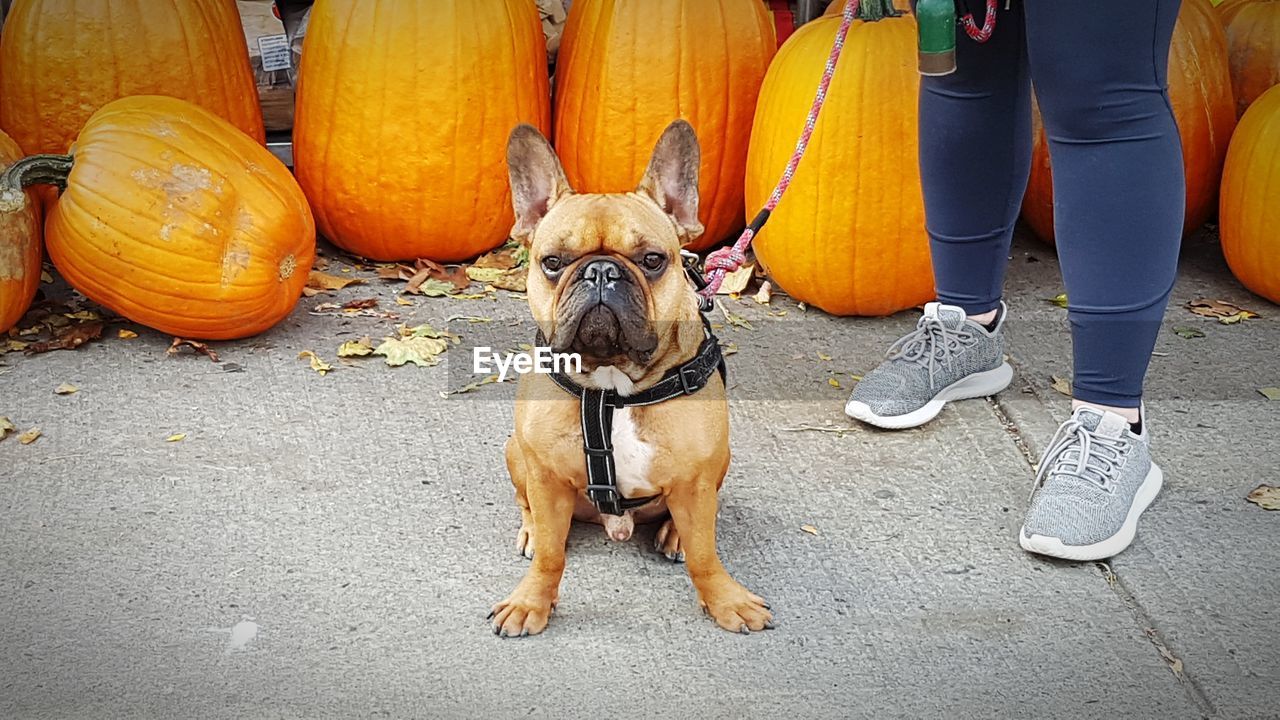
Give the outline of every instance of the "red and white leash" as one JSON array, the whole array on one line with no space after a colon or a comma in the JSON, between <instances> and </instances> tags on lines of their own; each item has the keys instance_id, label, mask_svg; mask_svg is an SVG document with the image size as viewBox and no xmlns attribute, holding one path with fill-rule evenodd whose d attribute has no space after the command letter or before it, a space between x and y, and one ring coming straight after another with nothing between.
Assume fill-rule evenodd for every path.
<instances>
[{"instance_id":1,"label":"red and white leash","mask_svg":"<svg viewBox=\"0 0 1280 720\"><path fill-rule=\"evenodd\" d=\"M709 303L722 285L725 275L742 267L746 261L745 253L753 240L763 227L789 187L796 171L807 150L823 106L849 31L858 13L860 0L849 0L844 9L842 21L824 71L819 88L809 112L805 127L782 176L765 206L752 221L734 244L711 252L705 261L704 272L705 286L698 291L705 303ZM986 42L994 31L996 14L996 0L987 0L984 24L979 29L971 13L966 13L960 21L969 37L978 42Z\"/></svg>"}]
</instances>

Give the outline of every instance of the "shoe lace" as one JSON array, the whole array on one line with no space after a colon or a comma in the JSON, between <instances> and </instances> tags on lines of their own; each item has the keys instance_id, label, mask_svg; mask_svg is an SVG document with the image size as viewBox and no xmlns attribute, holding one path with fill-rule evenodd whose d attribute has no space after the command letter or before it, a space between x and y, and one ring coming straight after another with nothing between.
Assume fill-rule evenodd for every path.
<instances>
[{"instance_id":1,"label":"shoe lace","mask_svg":"<svg viewBox=\"0 0 1280 720\"><path fill-rule=\"evenodd\" d=\"M922 316L918 322L916 330L901 338L891 346L887 354L888 359L926 367L928 371L930 390L935 389L935 374L942 369L952 370L953 359L964 349L974 342L975 334L967 328L953 329L947 326L938 316Z\"/></svg>"},{"instance_id":2,"label":"shoe lace","mask_svg":"<svg viewBox=\"0 0 1280 720\"><path fill-rule=\"evenodd\" d=\"M1053 476L1066 476L1082 478L1105 490L1110 490L1126 452L1132 444L1126 438L1109 438L1098 435L1075 418L1061 425L1048 445L1038 469L1033 487L1037 488Z\"/></svg>"}]
</instances>

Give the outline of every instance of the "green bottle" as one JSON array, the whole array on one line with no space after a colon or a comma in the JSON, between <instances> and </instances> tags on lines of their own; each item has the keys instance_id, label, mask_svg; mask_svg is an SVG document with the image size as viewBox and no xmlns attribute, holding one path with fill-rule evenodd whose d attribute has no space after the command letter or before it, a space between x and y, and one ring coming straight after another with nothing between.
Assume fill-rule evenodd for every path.
<instances>
[{"instance_id":1,"label":"green bottle","mask_svg":"<svg viewBox=\"0 0 1280 720\"><path fill-rule=\"evenodd\" d=\"M955 50L956 46L956 26L957 18L954 0L918 0L915 13L918 26L918 67L920 74L928 76L941 76L955 72L956 68Z\"/></svg>"}]
</instances>

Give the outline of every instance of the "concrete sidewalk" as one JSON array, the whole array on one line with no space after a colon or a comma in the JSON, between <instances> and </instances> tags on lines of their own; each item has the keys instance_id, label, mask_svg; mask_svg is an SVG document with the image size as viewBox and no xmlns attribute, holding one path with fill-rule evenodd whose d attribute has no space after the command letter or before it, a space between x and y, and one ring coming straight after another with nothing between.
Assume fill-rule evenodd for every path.
<instances>
[{"instance_id":1,"label":"concrete sidewalk","mask_svg":"<svg viewBox=\"0 0 1280 720\"><path fill-rule=\"evenodd\" d=\"M770 307L729 303L754 326L718 331L741 351L730 358L734 460L722 497L719 548L732 573L776 609L778 629L746 638L720 631L699 612L686 573L651 550L652 527L627 544L608 543L598 526L574 528L560 608L545 636L503 641L490 634L483 616L518 582L526 564L512 548L519 519L500 453L511 424L512 384L441 399L462 377L456 366L388 368L377 358L346 367L333 358L340 341L391 333L392 320L310 316L315 304L377 295L409 325L474 314L518 333L527 312L520 301L417 299L411 308L390 301L399 284L376 281L303 302L290 320L261 338L217 345L222 365L197 356L166 357L169 338L145 330L137 340L106 339L75 351L0 356L0 414L44 432L36 443L0 442L0 718L680 717L685 718L1280 718L1280 515L1244 501L1258 483L1280 484L1280 406L1256 391L1280 383L1280 309L1247 293L1229 276L1210 233L1191 240L1151 376L1148 404L1157 457L1166 469L1167 489L1145 517L1136 545L1109 565L1049 562L1021 553L1015 540L1032 478L1031 461L1069 408L1051 380L1071 375L1065 312L1044 300L1062 291L1052 249L1025 239L1017 243L1010 269L1010 352L1019 374L999 399L954 404L927 428L894 434L849 424L841 412L851 379L874 366L888 343L914 325L915 312L884 319L834 319L778 297ZM1264 316L1230 327L1191 314L1181 305L1201 296L1235 302ZM338 368L323 378L296 357L312 349ZM1207 337L1187 340L1170 330L1193 326ZM65 381L81 388L73 396L52 394Z\"/></svg>"}]
</instances>

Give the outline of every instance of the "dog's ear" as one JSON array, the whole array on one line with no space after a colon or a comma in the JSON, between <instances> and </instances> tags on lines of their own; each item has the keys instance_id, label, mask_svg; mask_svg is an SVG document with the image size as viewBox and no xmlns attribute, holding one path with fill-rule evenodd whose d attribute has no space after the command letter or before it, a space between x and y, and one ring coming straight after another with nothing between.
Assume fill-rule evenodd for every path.
<instances>
[{"instance_id":1,"label":"dog's ear","mask_svg":"<svg viewBox=\"0 0 1280 720\"><path fill-rule=\"evenodd\" d=\"M573 192L568 182L562 167L550 144L537 129L527 124L521 124L514 129L509 137L507 157L515 220L511 237L527 245L535 227L557 201Z\"/></svg>"},{"instance_id":2,"label":"dog's ear","mask_svg":"<svg viewBox=\"0 0 1280 720\"><path fill-rule=\"evenodd\" d=\"M682 244L687 244L698 238L705 230L699 219L699 190L700 146L693 127L686 120L678 120L669 125L656 144L647 170L636 191L651 198L674 219L679 229Z\"/></svg>"}]
</instances>

